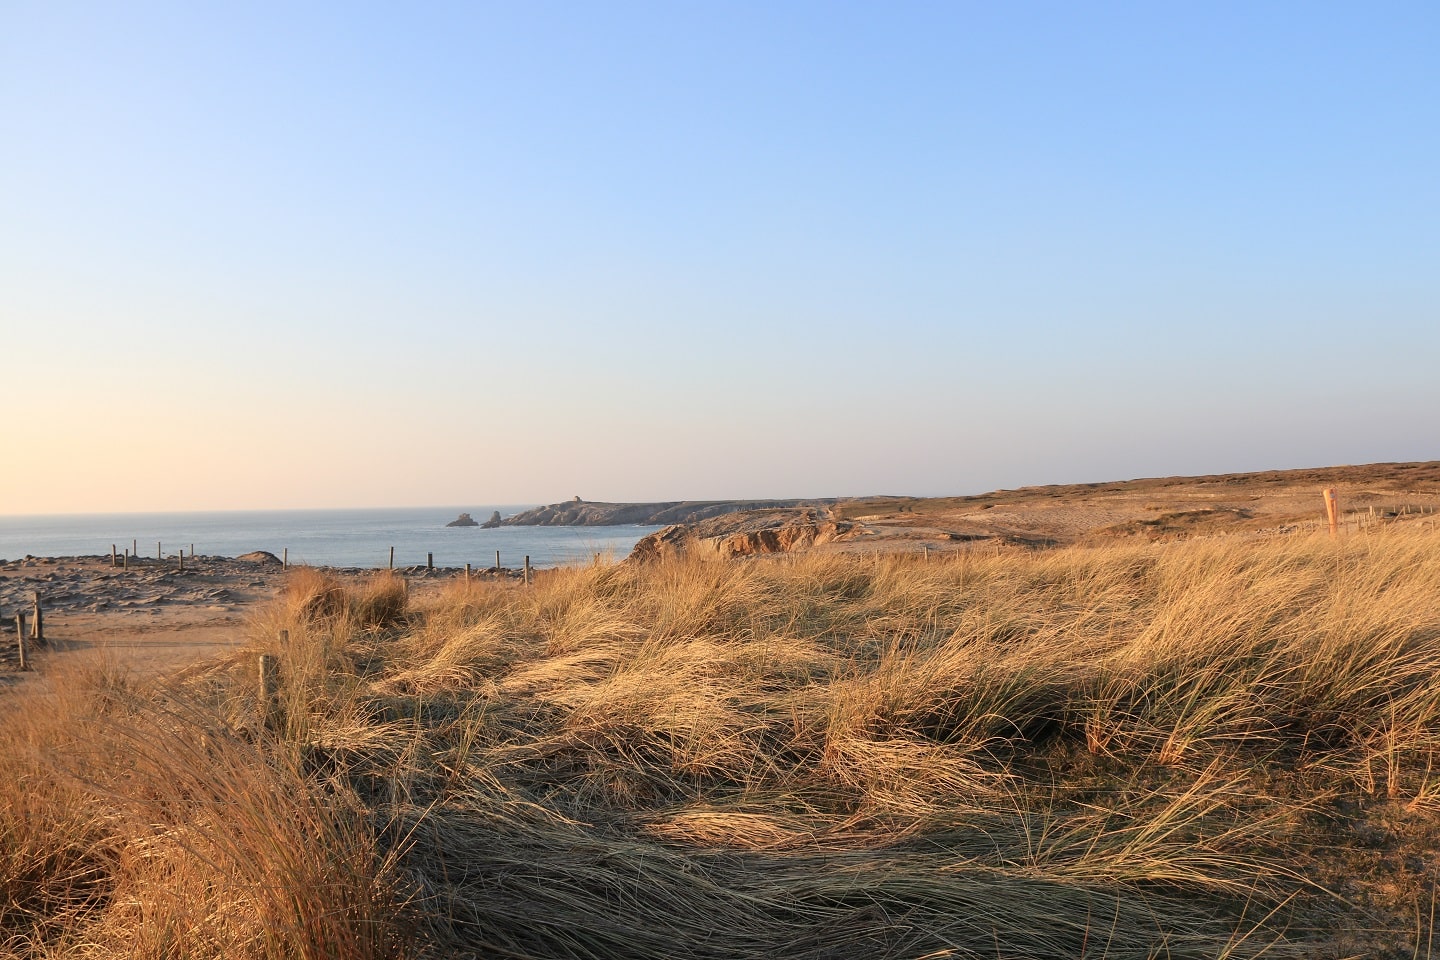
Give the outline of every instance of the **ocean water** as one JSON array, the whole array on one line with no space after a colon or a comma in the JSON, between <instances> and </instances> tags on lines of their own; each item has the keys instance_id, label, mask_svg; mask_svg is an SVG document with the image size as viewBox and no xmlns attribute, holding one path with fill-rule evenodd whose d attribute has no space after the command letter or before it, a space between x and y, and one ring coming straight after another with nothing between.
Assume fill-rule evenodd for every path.
<instances>
[{"instance_id":1,"label":"ocean water","mask_svg":"<svg viewBox=\"0 0 1440 960\"><path fill-rule=\"evenodd\" d=\"M522 505L351 510L315 510L25 516L0 516L0 559L42 556L109 555L112 543L122 552L135 542L139 556L156 557L157 547L167 557L192 549L200 555L233 556L264 549L279 557L286 548L291 563L332 566L378 568L387 566L392 545L396 567L425 564L431 552L436 566L462 567L468 562L479 568L493 566L497 549L503 566L519 567L527 554L533 566L544 567L591 561L595 554L622 559L639 539L658 528L653 526L452 528L445 525L463 511L483 523L495 509L505 518L528 508Z\"/></svg>"}]
</instances>

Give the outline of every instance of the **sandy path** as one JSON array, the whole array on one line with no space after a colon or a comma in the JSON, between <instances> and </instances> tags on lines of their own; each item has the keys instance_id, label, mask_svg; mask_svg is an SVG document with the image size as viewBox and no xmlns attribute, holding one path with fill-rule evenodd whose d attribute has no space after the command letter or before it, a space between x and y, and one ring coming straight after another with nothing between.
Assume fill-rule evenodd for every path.
<instances>
[{"instance_id":1,"label":"sandy path","mask_svg":"<svg viewBox=\"0 0 1440 960\"><path fill-rule=\"evenodd\" d=\"M18 610L26 615L28 634L34 592L40 592L46 643L32 651L33 673L43 672L47 661L79 662L86 658L104 659L141 674L167 673L242 645L248 640L247 619L253 608L274 596L285 576L279 567L220 558L189 560L183 574L174 562L132 561L129 571L111 568L108 558L34 558L0 565L0 678L11 683L26 679L19 671L14 616Z\"/></svg>"}]
</instances>

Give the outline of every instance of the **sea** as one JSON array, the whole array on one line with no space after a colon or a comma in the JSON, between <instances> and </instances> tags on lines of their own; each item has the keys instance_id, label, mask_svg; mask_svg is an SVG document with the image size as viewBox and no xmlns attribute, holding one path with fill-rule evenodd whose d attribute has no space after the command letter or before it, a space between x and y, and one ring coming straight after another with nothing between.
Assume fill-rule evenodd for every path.
<instances>
[{"instance_id":1,"label":"sea","mask_svg":"<svg viewBox=\"0 0 1440 960\"><path fill-rule=\"evenodd\" d=\"M498 550L502 567L519 568L527 555L533 567L549 567L591 562L594 558L623 559L638 540L660 527L638 525L574 527L503 527L496 529L445 526L463 511L482 523L498 510L503 518L511 516L533 505L474 506L343 510L307 510L0 516L0 560L40 557L102 555L133 548L139 556L175 556L181 548L189 555L233 557L263 549L294 564L340 567L387 568L393 546L395 568L426 564L430 554L436 567L463 568L468 562L478 569L494 566Z\"/></svg>"}]
</instances>

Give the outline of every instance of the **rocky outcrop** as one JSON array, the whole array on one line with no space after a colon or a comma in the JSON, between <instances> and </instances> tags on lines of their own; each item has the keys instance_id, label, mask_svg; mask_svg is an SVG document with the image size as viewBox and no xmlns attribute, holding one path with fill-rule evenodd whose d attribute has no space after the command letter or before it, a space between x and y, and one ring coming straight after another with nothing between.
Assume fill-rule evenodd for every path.
<instances>
[{"instance_id":1,"label":"rocky outcrop","mask_svg":"<svg viewBox=\"0 0 1440 960\"><path fill-rule=\"evenodd\" d=\"M806 507L824 507L835 503L835 499L779 500L685 501L642 503L609 503L584 501L577 499L535 508L505 519L503 525L590 526L639 524L652 525L689 524L736 512Z\"/></svg>"},{"instance_id":2,"label":"rocky outcrop","mask_svg":"<svg viewBox=\"0 0 1440 960\"><path fill-rule=\"evenodd\" d=\"M489 519L479 526L483 529L494 529L502 526L502 519L499 511L493 511Z\"/></svg>"},{"instance_id":3,"label":"rocky outcrop","mask_svg":"<svg viewBox=\"0 0 1440 960\"><path fill-rule=\"evenodd\" d=\"M267 565L282 565L282 560L271 552L260 550L244 554L235 558L236 560L246 562Z\"/></svg>"},{"instance_id":4,"label":"rocky outcrop","mask_svg":"<svg viewBox=\"0 0 1440 960\"><path fill-rule=\"evenodd\" d=\"M796 551L858 535L864 527L849 521L838 521L816 508L793 508L780 510L772 509L734 513L693 524L674 524L643 538L633 548L629 559L636 562L652 562L674 557L699 555L721 559Z\"/></svg>"},{"instance_id":5,"label":"rocky outcrop","mask_svg":"<svg viewBox=\"0 0 1440 960\"><path fill-rule=\"evenodd\" d=\"M471 516L469 513L461 513L457 519L446 524L447 527L468 527L481 526Z\"/></svg>"}]
</instances>

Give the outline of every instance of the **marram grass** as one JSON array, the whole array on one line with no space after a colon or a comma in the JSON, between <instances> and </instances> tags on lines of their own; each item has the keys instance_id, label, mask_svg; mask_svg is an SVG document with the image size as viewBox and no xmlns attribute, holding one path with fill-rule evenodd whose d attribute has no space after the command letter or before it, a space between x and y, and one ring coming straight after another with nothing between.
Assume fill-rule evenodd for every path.
<instances>
[{"instance_id":1,"label":"marram grass","mask_svg":"<svg viewBox=\"0 0 1440 960\"><path fill-rule=\"evenodd\" d=\"M232 662L146 692L107 675L72 685L44 720L7 725L0 764L12 788L0 808L1 928L13 956L874 958L1427 956L1434 877L1385 865L1425 857L1440 794L1440 537L1401 529L1353 538L1228 539L943 558L805 556L731 563L601 564L540 574L533 586L464 582L419 600L389 576L345 582L308 570L253 625L255 647ZM254 654L277 657L282 689L268 708L255 702ZM1367 853L1380 816L1397 839L1389 852Z\"/></svg>"}]
</instances>

